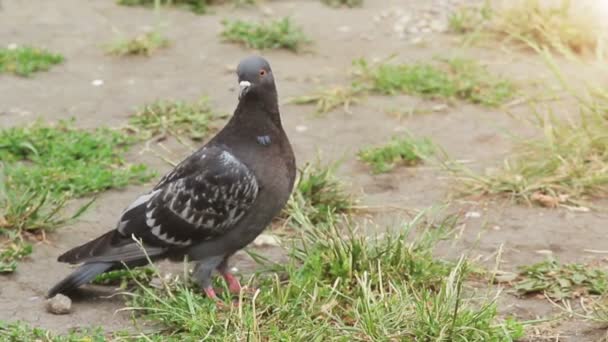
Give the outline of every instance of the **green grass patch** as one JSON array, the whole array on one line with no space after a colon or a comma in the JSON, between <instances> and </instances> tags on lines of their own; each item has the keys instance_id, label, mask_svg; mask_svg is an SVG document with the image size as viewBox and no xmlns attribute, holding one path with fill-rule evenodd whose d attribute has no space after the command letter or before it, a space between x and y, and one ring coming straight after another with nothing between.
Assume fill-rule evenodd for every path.
<instances>
[{"instance_id":1,"label":"green grass patch","mask_svg":"<svg viewBox=\"0 0 608 342\"><path fill-rule=\"evenodd\" d=\"M0 73L12 73L17 75L26 77L36 72L49 70L52 66L64 62L64 57L58 54L52 53L46 50L27 46L22 47L8 48L0 48Z\"/></svg>"},{"instance_id":2,"label":"green grass patch","mask_svg":"<svg viewBox=\"0 0 608 342\"><path fill-rule=\"evenodd\" d=\"M221 36L225 41L239 43L251 48L263 50L264 49L285 49L297 52L305 45L311 42L305 35L300 27L296 26L288 16L283 18L267 22L252 22L240 20L226 20L222 21L223 29Z\"/></svg>"},{"instance_id":3,"label":"green grass patch","mask_svg":"<svg viewBox=\"0 0 608 342\"><path fill-rule=\"evenodd\" d=\"M93 284L104 285L110 285L119 287L124 289L135 283L148 284L152 279L155 274L154 269L147 267L140 267L129 270L125 269L111 271L98 275L92 282Z\"/></svg>"},{"instance_id":4,"label":"green grass patch","mask_svg":"<svg viewBox=\"0 0 608 342\"><path fill-rule=\"evenodd\" d=\"M362 58L354 62L355 68L356 82L362 83L373 92L388 95L393 95L401 93L441 99L457 99L476 104L480 104L491 107L496 107L513 98L515 94L515 87L510 81L490 73L483 67L473 60L458 58L439 60L436 64L419 63L407 64L399 64L385 63L371 64Z\"/></svg>"},{"instance_id":5,"label":"green grass patch","mask_svg":"<svg viewBox=\"0 0 608 342\"><path fill-rule=\"evenodd\" d=\"M99 328L80 331L73 331L67 334L55 334L41 328L36 328L22 322L8 322L0 321L0 340L7 342L22 342L26 341L47 342L100 342L107 341L108 336Z\"/></svg>"},{"instance_id":6,"label":"green grass patch","mask_svg":"<svg viewBox=\"0 0 608 342\"><path fill-rule=\"evenodd\" d=\"M516 291L521 295L541 293L555 300L561 300L579 297L589 295L599 295L608 294L608 273L600 269L580 264L561 264L555 260L549 260L539 263L522 267L519 276L520 279L514 285Z\"/></svg>"},{"instance_id":7,"label":"green grass patch","mask_svg":"<svg viewBox=\"0 0 608 342\"><path fill-rule=\"evenodd\" d=\"M408 135L401 137L394 137L386 144L382 146L367 148L358 152L359 159L371 167L372 172L376 174L389 172L399 165L412 166L422 163L426 157L433 153L434 148L432 143L428 138L417 139Z\"/></svg>"},{"instance_id":8,"label":"green grass patch","mask_svg":"<svg viewBox=\"0 0 608 342\"><path fill-rule=\"evenodd\" d=\"M441 59L433 63L391 63L385 62L371 63L363 59L354 60L353 80L350 85L335 87L319 91L311 95L296 97L289 100L293 104L316 104L318 113L322 114L341 106L348 112L349 106L359 102L359 98L371 94L390 95L409 94L434 99L449 100L460 100L489 107L497 107L504 104L515 97L517 91L515 84L503 77L493 74L473 60L461 58Z\"/></svg>"},{"instance_id":9,"label":"green grass patch","mask_svg":"<svg viewBox=\"0 0 608 342\"><path fill-rule=\"evenodd\" d=\"M212 341L241 340L263 340L366 341L389 340L414 341L511 341L523 335L522 326L514 320L498 320L493 298L467 297L463 280L467 273L467 262L448 263L435 259L432 255L433 248L457 223L451 218L436 222L425 221L420 216L395 233L387 233L382 237L365 237L357 233L357 228L351 225L339 228L333 223L312 225L304 215L298 215L301 237L289 251L290 257L286 263L271 265L273 272L261 272L250 281L261 290L253 296L243 295L239 309L217 310L215 304L184 283L172 283L161 289L142 288L132 296L131 308L142 314L144 319L161 324L170 338L204 339Z\"/></svg>"},{"instance_id":10,"label":"green grass patch","mask_svg":"<svg viewBox=\"0 0 608 342\"><path fill-rule=\"evenodd\" d=\"M165 5L185 8L197 14L207 14L210 6L229 3L236 5L253 4L255 0L160 0L159 3ZM135 6L154 7L156 0L117 0L118 5L131 6Z\"/></svg>"},{"instance_id":11,"label":"green grass patch","mask_svg":"<svg viewBox=\"0 0 608 342\"><path fill-rule=\"evenodd\" d=\"M362 0L322 0L323 3L331 7L337 8L340 7L349 7L351 8L356 7L360 7L362 6L364 1Z\"/></svg>"},{"instance_id":12,"label":"green grass patch","mask_svg":"<svg viewBox=\"0 0 608 342\"><path fill-rule=\"evenodd\" d=\"M103 128L92 130L84 130L76 128L73 121L62 121L54 125L47 125L39 121L27 127L13 127L0 131L0 159L3 163L0 171L0 253L5 271L14 270L15 262L28 253L19 252L29 250L23 238L23 233L34 234L60 226L80 216L92 202L85 202L69 216L65 216L64 207L70 200L89 195L113 188L120 188L132 183L142 183L150 179L153 175L143 164L132 165L125 162L124 155L130 145L136 143L136 139L119 131Z\"/></svg>"},{"instance_id":13,"label":"green grass patch","mask_svg":"<svg viewBox=\"0 0 608 342\"><path fill-rule=\"evenodd\" d=\"M149 32L130 39L123 38L111 44L108 48L108 53L119 56L150 56L155 51L161 48L167 47L170 41L158 32Z\"/></svg>"},{"instance_id":14,"label":"green grass patch","mask_svg":"<svg viewBox=\"0 0 608 342\"><path fill-rule=\"evenodd\" d=\"M198 141L203 140L215 129L214 125L216 121L227 117L227 115L215 112L211 107L207 98L203 98L198 101L192 103L183 101L177 101L165 100L157 101L142 107L129 119L130 128L134 130L144 139L148 139L154 136L159 136L163 137L169 135L177 137L187 137L193 140Z\"/></svg>"},{"instance_id":15,"label":"green grass patch","mask_svg":"<svg viewBox=\"0 0 608 342\"><path fill-rule=\"evenodd\" d=\"M353 211L353 207L356 201L353 196L347 193L344 185L335 174L335 170L339 165L338 163L328 164L323 164L318 160L314 163L308 164L300 171L293 194L281 217L293 223L295 215L304 215L314 224L326 222L333 220L337 216L345 214Z\"/></svg>"}]
</instances>

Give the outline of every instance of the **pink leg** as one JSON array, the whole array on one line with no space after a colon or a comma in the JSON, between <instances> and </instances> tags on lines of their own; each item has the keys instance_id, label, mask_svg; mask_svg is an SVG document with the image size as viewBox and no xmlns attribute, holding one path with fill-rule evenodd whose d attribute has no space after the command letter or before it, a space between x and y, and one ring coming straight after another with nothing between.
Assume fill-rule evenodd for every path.
<instances>
[{"instance_id":1,"label":"pink leg","mask_svg":"<svg viewBox=\"0 0 608 342\"><path fill-rule=\"evenodd\" d=\"M222 301L218 298L215 290L211 287L206 287L208 288L204 288L204 291L208 298L209 298L215 301L217 308L221 310L227 310L228 306Z\"/></svg>"},{"instance_id":2,"label":"pink leg","mask_svg":"<svg viewBox=\"0 0 608 342\"><path fill-rule=\"evenodd\" d=\"M241 290L241 286L239 280L230 272L226 270L227 271L222 271L221 274L224 279L228 285L230 292L234 294L239 294Z\"/></svg>"},{"instance_id":3,"label":"pink leg","mask_svg":"<svg viewBox=\"0 0 608 342\"><path fill-rule=\"evenodd\" d=\"M204 291L208 298L215 300L219 300L213 287L207 287L209 288L204 288Z\"/></svg>"}]
</instances>

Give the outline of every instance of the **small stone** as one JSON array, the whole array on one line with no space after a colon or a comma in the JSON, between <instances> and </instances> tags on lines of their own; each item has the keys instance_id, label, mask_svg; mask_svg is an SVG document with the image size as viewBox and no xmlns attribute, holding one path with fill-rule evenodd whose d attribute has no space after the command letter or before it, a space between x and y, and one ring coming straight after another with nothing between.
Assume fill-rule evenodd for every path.
<instances>
[{"instance_id":1,"label":"small stone","mask_svg":"<svg viewBox=\"0 0 608 342\"><path fill-rule=\"evenodd\" d=\"M432 109L435 112L440 112L444 111L449 107L445 104L440 104L433 106Z\"/></svg>"},{"instance_id":2,"label":"small stone","mask_svg":"<svg viewBox=\"0 0 608 342\"><path fill-rule=\"evenodd\" d=\"M262 13L267 16L272 16L274 14L274 10L272 8L268 7L264 7L262 10Z\"/></svg>"},{"instance_id":3,"label":"small stone","mask_svg":"<svg viewBox=\"0 0 608 342\"><path fill-rule=\"evenodd\" d=\"M398 19L398 22L405 25L411 21L411 16L407 14L402 16Z\"/></svg>"},{"instance_id":4,"label":"small stone","mask_svg":"<svg viewBox=\"0 0 608 342\"><path fill-rule=\"evenodd\" d=\"M474 211L470 211L465 214L465 218L477 218L481 217L481 213Z\"/></svg>"},{"instance_id":5,"label":"small stone","mask_svg":"<svg viewBox=\"0 0 608 342\"><path fill-rule=\"evenodd\" d=\"M422 37L417 36L417 37L412 38L410 41L410 42L412 45L416 45L422 43L423 40Z\"/></svg>"},{"instance_id":6,"label":"small stone","mask_svg":"<svg viewBox=\"0 0 608 342\"><path fill-rule=\"evenodd\" d=\"M51 313L56 315L67 314L71 312L71 306L72 302L70 298L62 294L58 294L52 298L48 299L46 303L46 307L47 311Z\"/></svg>"},{"instance_id":7,"label":"small stone","mask_svg":"<svg viewBox=\"0 0 608 342\"><path fill-rule=\"evenodd\" d=\"M10 50L16 50L18 46L16 43L11 43L7 45L7 49Z\"/></svg>"},{"instance_id":8,"label":"small stone","mask_svg":"<svg viewBox=\"0 0 608 342\"><path fill-rule=\"evenodd\" d=\"M351 28L352 27L344 25L346 26L340 26L338 29L339 33L340 32L346 33L351 31Z\"/></svg>"},{"instance_id":9,"label":"small stone","mask_svg":"<svg viewBox=\"0 0 608 342\"><path fill-rule=\"evenodd\" d=\"M518 275L516 273L510 272L498 271L495 277L495 282L500 283L507 283L512 281L516 279Z\"/></svg>"},{"instance_id":10,"label":"small stone","mask_svg":"<svg viewBox=\"0 0 608 342\"><path fill-rule=\"evenodd\" d=\"M444 25L442 21L438 20L432 20L430 24L430 29L436 32L444 32L446 29L446 25Z\"/></svg>"},{"instance_id":11,"label":"small stone","mask_svg":"<svg viewBox=\"0 0 608 342\"><path fill-rule=\"evenodd\" d=\"M268 246L280 246L280 240L276 235L266 234L261 234L253 241L253 245L257 247Z\"/></svg>"},{"instance_id":12,"label":"small stone","mask_svg":"<svg viewBox=\"0 0 608 342\"><path fill-rule=\"evenodd\" d=\"M90 83L94 86L102 86L104 83L104 81L100 79L95 79L97 80L94 80Z\"/></svg>"},{"instance_id":13,"label":"small stone","mask_svg":"<svg viewBox=\"0 0 608 342\"><path fill-rule=\"evenodd\" d=\"M298 132L304 132L308 130L308 127L304 125L299 125L295 127L295 130Z\"/></svg>"},{"instance_id":14,"label":"small stone","mask_svg":"<svg viewBox=\"0 0 608 342\"><path fill-rule=\"evenodd\" d=\"M537 250L536 253L544 255L551 255L554 253L550 250Z\"/></svg>"}]
</instances>

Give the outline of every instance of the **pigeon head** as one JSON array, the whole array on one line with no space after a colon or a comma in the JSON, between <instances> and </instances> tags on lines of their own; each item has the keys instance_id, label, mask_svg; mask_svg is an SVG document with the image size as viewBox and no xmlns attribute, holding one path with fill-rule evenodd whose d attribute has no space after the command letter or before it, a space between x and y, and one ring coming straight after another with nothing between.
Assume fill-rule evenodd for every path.
<instances>
[{"instance_id":1,"label":"pigeon head","mask_svg":"<svg viewBox=\"0 0 608 342\"><path fill-rule=\"evenodd\" d=\"M268 62L263 58L259 56L251 56L242 60L237 67L238 80L240 89L239 94L239 101L246 97L258 97L264 94L277 94L272 71Z\"/></svg>"}]
</instances>

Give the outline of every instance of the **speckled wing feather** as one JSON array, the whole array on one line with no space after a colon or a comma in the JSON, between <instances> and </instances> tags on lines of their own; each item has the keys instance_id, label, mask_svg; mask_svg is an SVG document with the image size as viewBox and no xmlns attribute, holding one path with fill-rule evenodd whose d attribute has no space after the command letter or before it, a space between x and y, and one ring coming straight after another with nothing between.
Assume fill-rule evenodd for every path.
<instances>
[{"instance_id":1,"label":"speckled wing feather","mask_svg":"<svg viewBox=\"0 0 608 342\"><path fill-rule=\"evenodd\" d=\"M141 196L123 213L118 226L119 233L124 236L134 235L142 240L147 245L163 247L185 247L226 233L245 215L257 197L258 183L253 173L229 152L218 147L205 147L182 162L170 173L165 176L150 193Z\"/></svg>"}]
</instances>

